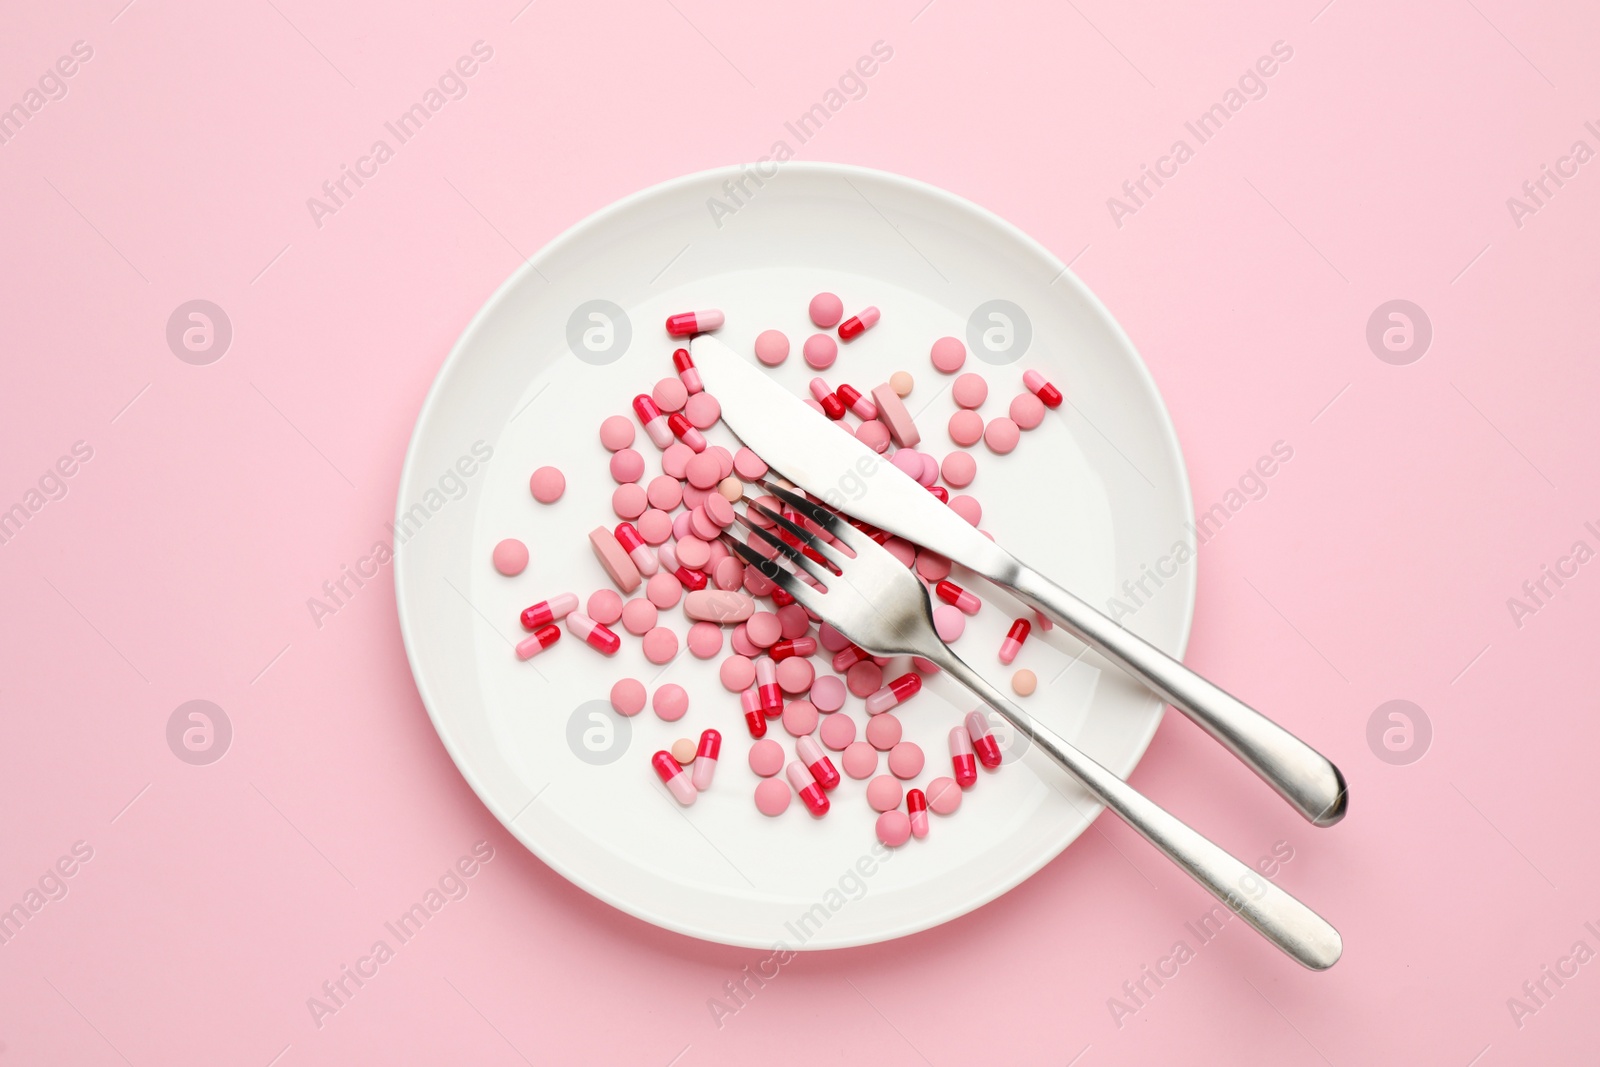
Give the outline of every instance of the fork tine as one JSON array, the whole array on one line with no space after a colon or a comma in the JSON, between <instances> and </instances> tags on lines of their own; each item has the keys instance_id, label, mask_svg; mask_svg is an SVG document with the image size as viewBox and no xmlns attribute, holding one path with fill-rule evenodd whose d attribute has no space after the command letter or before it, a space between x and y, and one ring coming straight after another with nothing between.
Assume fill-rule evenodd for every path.
<instances>
[{"instance_id":1,"label":"fork tine","mask_svg":"<svg viewBox=\"0 0 1600 1067\"><path fill-rule=\"evenodd\" d=\"M774 495L859 554L865 542L877 543L852 524L843 516L824 505L814 502L790 489L776 484L768 478L762 478L757 482Z\"/></svg>"},{"instance_id":2,"label":"fork tine","mask_svg":"<svg viewBox=\"0 0 1600 1067\"><path fill-rule=\"evenodd\" d=\"M770 531L762 528L754 523L745 515L735 516L747 529L780 552L793 563L817 580L825 582L833 579L835 575L824 566L808 557L800 548L790 544Z\"/></svg>"},{"instance_id":3,"label":"fork tine","mask_svg":"<svg viewBox=\"0 0 1600 1067\"><path fill-rule=\"evenodd\" d=\"M799 604L815 615L821 616L823 591L810 585L793 572L779 565L776 560L765 557L734 537L724 534L730 549L748 565L756 568L758 572L784 590Z\"/></svg>"},{"instance_id":4,"label":"fork tine","mask_svg":"<svg viewBox=\"0 0 1600 1067\"><path fill-rule=\"evenodd\" d=\"M748 501L748 506L754 508L799 541L809 557L820 563L831 563L836 570L841 570L848 557L811 532L788 518L757 501Z\"/></svg>"}]
</instances>

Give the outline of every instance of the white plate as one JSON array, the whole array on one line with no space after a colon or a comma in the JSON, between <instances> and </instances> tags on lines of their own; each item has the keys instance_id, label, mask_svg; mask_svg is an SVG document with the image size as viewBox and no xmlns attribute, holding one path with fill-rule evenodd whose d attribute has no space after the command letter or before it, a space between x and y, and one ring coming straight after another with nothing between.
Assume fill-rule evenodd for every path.
<instances>
[{"instance_id":1,"label":"white plate","mask_svg":"<svg viewBox=\"0 0 1600 1067\"><path fill-rule=\"evenodd\" d=\"M1108 312L1048 251L994 215L930 186L880 172L827 164L789 163L720 221L710 211L737 169L690 175L621 200L571 228L515 273L476 315L442 368L417 422L400 485L396 577L399 619L418 687L445 746L486 805L531 851L586 891L644 920L697 937L735 945L832 948L887 940L943 923L1001 895L1058 854L1100 809L1037 752L982 777L954 817L935 817L931 835L884 857L860 783L845 779L826 818L814 821L797 801L777 820L757 813L738 698L719 686L717 664L682 654L658 676L631 635L610 661L568 635L530 663L514 659L521 608L566 590L586 596L609 583L587 545L587 530L616 521L598 424L673 370L663 321L670 312L719 306L729 317L721 339L746 353L761 329L784 329L794 348L778 376L802 394L812 373L799 358L812 294L838 292L850 313L872 303L884 310L881 324L844 350L827 378L867 389L905 368L918 382L908 402L933 453L948 452L949 381L928 363L933 338L968 335L968 320L982 303L1003 298L1025 309L1032 340L1019 362L993 366L968 358L992 386L985 417L1003 415L1025 368L1040 368L1070 399L1004 459L976 447L984 527L1015 552L1100 607L1115 594L1136 610L1125 623L1173 655L1182 655L1193 607L1195 566L1171 564L1174 544L1189 541L1190 493L1174 431L1147 370ZM1160 703L1126 678L1060 632L1036 631L1018 662L1040 677L1028 709L1120 775L1133 769L1161 719ZM688 810L671 803L648 765L651 753L713 725L725 736L715 786ZM949 771L945 735L973 702L946 679L935 679L902 712L906 738L923 746L929 765L917 784ZM665 724L650 711L623 721L605 704L611 682L625 675L686 686L693 702L685 720ZM1002 683L1011 675L994 657L1013 605L991 588L976 589L988 601L956 648ZM528 571L508 580L490 567L491 547L513 535L533 550ZM548 508L531 500L528 474L546 463L567 473L566 496ZM585 307L598 299L617 305L609 328ZM658 454L641 431L635 443L655 475ZM661 617L683 636L688 623L674 610ZM860 700L845 707L864 726ZM776 721L767 736L791 742ZM709 437L733 444L721 425Z\"/></svg>"}]
</instances>

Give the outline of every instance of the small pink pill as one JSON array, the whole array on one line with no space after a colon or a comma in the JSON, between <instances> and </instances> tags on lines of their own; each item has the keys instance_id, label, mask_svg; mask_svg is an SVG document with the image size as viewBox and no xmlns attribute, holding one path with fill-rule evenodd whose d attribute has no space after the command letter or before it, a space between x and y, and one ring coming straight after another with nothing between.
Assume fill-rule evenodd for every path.
<instances>
[{"instance_id":1,"label":"small pink pill","mask_svg":"<svg viewBox=\"0 0 1600 1067\"><path fill-rule=\"evenodd\" d=\"M913 479L920 479L923 469L921 454L910 448L900 448L891 457L892 464Z\"/></svg>"},{"instance_id":2,"label":"small pink pill","mask_svg":"<svg viewBox=\"0 0 1600 1067\"><path fill-rule=\"evenodd\" d=\"M806 364L815 369L821 370L829 368L835 363L838 353L838 346L833 337L826 333L817 333L807 338L803 345L802 352Z\"/></svg>"},{"instance_id":3,"label":"small pink pill","mask_svg":"<svg viewBox=\"0 0 1600 1067\"><path fill-rule=\"evenodd\" d=\"M826 675L815 679L810 689L809 698L819 711L826 713L836 712L843 707L847 690L843 680L833 675Z\"/></svg>"},{"instance_id":4,"label":"small pink pill","mask_svg":"<svg viewBox=\"0 0 1600 1067\"><path fill-rule=\"evenodd\" d=\"M1017 424L1007 417L1000 417L989 422L984 431L984 441L991 451L1001 455L1010 453L1020 441L1020 431Z\"/></svg>"},{"instance_id":5,"label":"small pink pill","mask_svg":"<svg viewBox=\"0 0 1600 1067\"><path fill-rule=\"evenodd\" d=\"M806 636L809 632L810 618L806 614L804 608L797 604L788 604L778 609L776 613L780 623L782 639L793 640Z\"/></svg>"},{"instance_id":6,"label":"small pink pill","mask_svg":"<svg viewBox=\"0 0 1600 1067\"><path fill-rule=\"evenodd\" d=\"M920 433L899 395L891 386L885 384L873 388L871 395L878 410L878 420L887 426L891 439L898 447L909 448L915 447L920 442Z\"/></svg>"},{"instance_id":7,"label":"small pink pill","mask_svg":"<svg viewBox=\"0 0 1600 1067\"><path fill-rule=\"evenodd\" d=\"M683 412L691 425L702 431L716 424L720 417L721 412L720 403L710 393L700 392L689 397Z\"/></svg>"},{"instance_id":8,"label":"small pink pill","mask_svg":"<svg viewBox=\"0 0 1600 1067\"><path fill-rule=\"evenodd\" d=\"M815 679L815 670L809 660L801 657L792 657L784 659L777 663L775 672L779 686L786 694L801 694L807 692Z\"/></svg>"},{"instance_id":9,"label":"small pink pill","mask_svg":"<svg viewBox=\"0 0 1600 1067\"><path fill-rule=\"evenodd\" d=\"M755 788L755 803L758 810L764 815L770 817L777 817L786 811L791 802L792 792L786 781L778 777L769 777L763 779ZM779 756L780 762L783 756L780 748Z\"/></svg>"},{"instance_id":10,"label":"small pink pill","mask_svg":"<svg viewBox=\"0 0 1600 1067\"><path fill-rule=\"evenodd\" d=\"M681 719L689 708L689 697L687 692L682 686L675 683L667 683L657 688L651 699L652 708L663 721L673 722Z\"/></svg>"},{"instance_id":11,"label":"small pink pill","mask_svg":"<svg viewBox=\"0 0 1600 1067\"><path fill-rule=\"evenodd\" d=\"M646 705L646 689L642 682L627 676L613 684L610 691L610 702L614 710L627 718L639 714Z\"/></svg>"},{"instance_id":12,"label":"small pink pill","mask_svg":"<svg viewBox=\"0 0 1600 1067\"><path fill-rule=\"evenodd\" d=\"M814 706L807 700L797 700L786 703L782 716L783 727L793 736L799 737L811 734L818 726L818 713Z\"/></svg>"},{"instance_id":13,"label":"small pink pill","mask_svg":"<svg viewBox=\"0 0 1600 1067\"><path fill-rule=\"evenodd\" d=\"M600 430L600 440L606 449L613 452L631 446L635 438L634 423L623 416L613 415L603 420Z\"/></svg>"},{"instance_id":14,"label":"small pink pill","mask_svg":"<svg viewBox=\"0 0 1600 1067\"><path fill-rule=\"evenodd\" d=\"M609 464L610 474L617 483L628 483L637 482L644 473L645 466L643 458L638 452L630 448L623 448L613 454Z\"/></svg>"},{"instance_id":15,"label":"small pink pill","mask_svg":"<svg viewBox=\"0 0 1600 1067\"><path fill-rule=\"evenodd\" d=\"M741 692L755 683L755 673L752 661L747 657L740 655L732 655L723 661L719 669L719 677L722 685L728 690L736 693Z\"/></svg>"},{"instance_id":16,"label":"small pink pill","mask_svg":"<svg viewBox=\"0 0 1600 1067\"><path fill-rule=\"evenodd\" d=\"M911 825L909 816L904 812L896 809L883 812L875 822L875 832L879 840L887 847L896 848L906 844L911 835Z\"/></svg>"},{"instance_id":17,"label":"small pink pill","mask_svg":"<svg viewBox=\"0 0 1600 1067\"><path fill-rule=\"evenodd\" d=\"M949 420L948 428L951 439L958 445L964 448L971 447L984 437L984 420L976 411L961 409L954 413Z\"/></svg>"},{"instance_id":18,"label":"small pink pill","mask_svg":"<svg viewBox=\"0 0 1600 1067\"><path fill-rule=\"evenodd\" d=\"M678 638L674 631L660 625L646 632L642 641L643 650L647 660L653 664L662 665L672 660L678 651Z\"/></svg>"},{"instance_id":19,"label":"small pink pill","mask_svg":"<svg viewBox=\"0 0 1600 1067\"><path fill-rule=\"evenodd\" d=\"M955 337L948 336L937 339L933 344L931 351L931 360L934 367L942 373L950 374L960 369L966 358L966 348L962 341Z\"/></svg>"},{"instance_id":20,"label":"small pink pill","mask_svg":"<svg viewBox=\"0 0 1600 1067\"><path fill-rule=\"evenodd\" d=\"M869 782L866 791L867 802L875 811L884 812L897 808L902 801L904 788L898 779L887 775L878 775Z\"/></svg>"},{"instance_id":21,"label":"small pink pill","mask_svg":"<svg viewBox=\"0 0 1600 1067\"><path fill-rule=\"evenodd\" d=\"M600 589L591 594L586 605L587 614L595 621L607 626L617 623L622 616L623 604L621 596L612 589Z\"/></svg>"},{"instance_id":22,"label":"small pink pill","mask_svg":"<svg viewBox=\"0 0 1600 1067\"><path fill-rule=\"evenodd\" d=\"M650 578L645 589L646 598L658 609L665 610L675 606L683 594L683 586L671 573L659 573Z\"/></svg>"},{"instance_id":23,"label":"small pink pill","mask_svg":"<svg viewBox=\"0 0 1600 1067\"><path fill-rule=\"evenodd\" d=\"M953 398L960 407L968 409L975 409L981 406L987 398L988 388L986 380L980 375L973 373L966 373L956 379L952 391Z\"/></svg>"},{"instance_id":24,"label":"small pink pill","mask_svg":"<svg viewBox=\"0 0 1600 1067\"><path fill-rule=\"evenodd\" d=\"M841 714L832 714L825 717L820 724L819 735L823 744L828 748L835 751L842 751L855 741L857 733L856 724L850 716Z\"/></svg>"},{"instance_id":25,"label":"small pink pill","mask_svg":"<svg viewBox=\"0 0 1600 1067\"><path fill-rule=\"evenodd\" d=\"M773 612L754 612L746 624L747 637L758 647L768 648L782 638L782 627L779 618Z\"/></svg>"},{"instance_id":26,"label":"small pink pill","mask_svg":"<svg viewBox=\"0 0 1600 1067\"><path fill-rule=\"evenodd\" d=\"M688 398L688 389L679 377L664 378L657 382L652 391L652 397L661 411L669 413L682 410Z\"/></svg>"},{"instance_id":27,"label":"small pink pill","mask_svg":"<svg viewBox=\"0 0 1600 1067\"><path fill-rule=\"evenodd\" d=\"M663 474L677 480L682 480L686 474L688 460L697 453L687 445L679 441L673 441L662 453L661 463Z\"/></svg>"},{"instance_id":28,"label":"small pink pill","mask_svg":"<svg viewBox=\"0 0 1600 1067\"><path fill-rule=\"evenodd\" d=\"M714 564L712 576L717 589L732 591L738 591L743 585L745 567L739 560L731 557L724 557Z\"/></svg>"},{"instance_id":29,"label":"small pink pill","mask_svg":"<svg viewBox=\"0 0 1600 1067\"><path fill-rule=\"evenodd\" d=\"M707 497L704 506L706 515L719 530L725 529L733 524L736 519L735 510L727 498L719 494L712 494Z\"/></svg>"},{"instance_id":30,"label":"small pink pill","mask_svg":"<svg viewBox=\"0 0 1600 1067\"><path fill-rule=\"evenodd\" d=\"M628 520L639 518L650 504L645 490L636 484L630 482L618 486L612 496L612 505L614 513L621 519Z\"/></svg>"},{"instance_id":31,"label":"small pink pill","mask_svg":"<svg viewBox=\"0 0 1600 1067\"><path fill-rule=\"evenodd\" d=\"M915 567L917 574L927 582L936 583L946 578L951 571L952 567L951 562L946 558L935 553L930 552L924 549L918 552Z\"/></svg>"},{"instance_id":32,"label":"small pink pill","mask_svg":"<svg viewBox=\"0 0 1600 1067\"><path fill-rule=\"evenodd\" d=\"M850 646L852 642L828 623L824 622L819 625L819 640L823 648L829 652L838 652Z\"/></svg>"},{"instance_id":33,"label":"small pink pill","mask_svg":"<svg viewBox=\"0 0 1600 1067\"><path fill-rule=\"evenodd\" d=\"M915 778L922 771L925 761L923 750L915 743L903 741L889 749L887 762L890 770L895 777L905 780Z\"/></svg>"},{"instance_id":34,"label":"small pink pill","mask_svg":"<svg viewBox=\"0 0 1600 1067\"><path fill-rule=\"evenodd\" d=\"M516 538L508 538L497 543L492 553L492 564L499 573L506 576L516 576L525 569L529 560L529 553L525 544Z\"/></svg>"},{"instance_id":35,"label":"small pink pill","mask_svg":"<svg viewBox=\"0 0 1600 1067\"><path fill-rule=\"evenodd\" d=\"M891 437L888 427L881 421L875 418L861 423L855 430L855 435L860 442L880 454L887 450Z\"/></svg>"},{"instance_id":36,"label":"small pink pill","mask_svg":"<svg viewBox=\"0 0 1600 1067\"><path fill-rule=\"evenodd\" d=\"M635 527L646 543L652 546L658 546L666 541L671 535L671 518L664 510L652 507L643 512L635 522Z\"/></svg>"},{"instance_id":37,"label":"small pink pill","mask_svg":"<svg viewBox=\"0 0 1600 1067\"><path fill-rule=\"evenodd\" d=\"M686 476L691 486L704 490L709 490L715 486L721 478L720 464L716 456L707 452L693 456L686 464Z\"/></svg>"},{"instance_id":38,"label":"small pink pill","mask_svg":"<svg viewBox=\"0 0 1600 1067\"><path fill-rule=\"evenodd\" d=\"M764 476L768 469L767 465L754 451L742 446L734 455L734 470L742 478L749 481L754 481Z\"/></svg>"},{"instance_id":39,"label":"small pink pill","mask_svg":"<svg viewBox=\"0 0 1600 1067\"><path fill-rule=\"evenodd\" d=\"M641 636L657 625L658 617L658 608L646 598L636 598L626 602L622 607L621 622L627 632L635 636Z\"/></svg>"},{"instance_id":40,"label":"small pink pill","mask_svg":"<svg viewBox=\"0 0 1600 1067\"><path fill-rule=\"evenodd\" d=\"M721 652L723 640L722 628L713 623L701 621L691 625L686 640L687 647L694 657L702 660L712 658Z\"/></svg>"},{"instance_id":41,"label":"small pink pill","mask_svg":"<svg viewBox=\"0 0 1600 1067\"><path fill-rule=\"evenodd\" d=\"M559 469L547 465L535 470L530 478L530 491L537 501L544 504L551 504L560 499L565 489L565 477Z\"/></svg>"},{"instance_id":42,"label":"small pink pill","mask_svg":"<svg viewBox=\"0 0 1600 1067\"><path fill-rule=\"evenodd\" d=\"M939 604L933 611L935 629L940 639L948 644L958 639L964 631L965 616L961 610L949 604Z\"/></svg>"},{"instance_id":43,"label":"small pink pill","mask_svg":"<svg viewBox=\"0 0 1600 1067\"><path fill-rule=\"evenodd\" d=\"M754 347L755 353L759 361L768 366L777 366L785 361L789 353L790 344L787 336L778 330L770 329L758 334Z\"/></svg>"},{"instance_id":44,"label":"small pink pill","mask_svg":"<svg viewBox=\"0 0 1600 1067\"><path fill-rule=\"evenodd\" d=\"M848 745L841 754L841 764L846 775L855 780L864 780L875 774L878 761L878 751L865 741L857 741Z\"/></svg>"},{"instance_id":45,"label":"small pink pill","mask_svg":"<svg viewBox=\"0 0 1600 1067\"><path fill-rule=\"evenodd\" d=\"M940 463L929 453L920 453L922 471L917 477L918 482L926 487L932 486L940 476Z\"/></svg>"},{"instance_id":46,"label":"small pink pill","mask_svg":"<svg viewBox=\"0 0 1600 1067\"><path fill-rule=\"evenodd\" d=\"M1013 398L1009 407L1009 416L1021 430L1031 430L1042 424L1046 411L1046 406L1034 393L1020 393Z\"/></svg>"},{"instance_id":47,"label":"small pink pill","mask_svg":"<svg viewBox=\"0 0 1600 1067\"><path fill-rule=\"evenodd\" d=\"M709 547L706 542L694 537L685 537L678 540L675 547L677 559L682 566L690 569L697 570L705 566L710 560Z\"/></svg>"},{"instance_id":48,"label":"small pink pill","mask_svg":"<svg viewBox=\"0 0 1600 1067\"><path fill-rule=\"evenodd\" d=\"M934 779L928 783L925 792L929 809L940 815L950 815L960 807L962 799L962 790L953 778L941 776Z\"/></svg>"},{"instance_id":49,"label":"small pink pill","mask_svg":"<svg viewBox=\"0 0 1600 1067\"><path fill-rule=\"evenodd\" d=\"M912 375L903 370L894 372L890 377L888 383L897 395L903 398L911 394L914 387L914 380Z\"/></svg>"},{"instance_id":50,"label":"small pink pill","mask_svg":"<svg viewBox=\"0 0 1600 1067\"><path fill-rule=\"evenodd\" d=\"M958 450L947 454L941 466L941 474L946 484L954 488L965 488L974 480L976 473L976 460L970 453Z\"/></svg>"},{"instance_id":51,"label":"small pink pill","mask_svg":"<svg viewBox=\"0 0 1600 1067\"><path fill-rule=\"evenodd\" d=\"M856 663L846 671L846 684L851 694L864 699L882 687L882 670L874 663L869 660Z\"/></svg>"},{"instance_id":52,"label":"small pink pill","mask_svg":"<svg viewBox=\"0 0 1600 1067\"><path fill-rule=\"evenodd\" d=\"M967 521L970 525L977 526L982 516L982 508L978 501L970 495L957 495L949 501L950 508Z\"/></svg>"},{"instance_id":53,"label":"small pink pill","mask_svg":"<svg viewBox=\"0 0 1600 1067\"><path fill-rule=\"evenodd\" d=\"M887 712L869 718L865 732L866 741L875 749L881 751L889 751L902 740L903 732L903 725L897 717Z\"/></svg>"},{"instance_id":54,"label":"small pink pill","mask_svg":"<svg viewBox=\"0 0 1600 1067\"><path fill-rule=\"evenodd\" d=\"M829 292L822 292L813 297L807 309L811 320L818 328L830 329L840 322L843 315L843 303L839 297Z\"/></svg>"},{"instance_id":55,"label":"small pink pill","mask_svg":"<svg viewBox=\"0 0 1600 1067\"><path fill-rule=\"evenodd\" d=\"M735 653L752 659L765 651L748 640L745 624L740 624L733 629L729 637L730 646Z\"/></svg>"},{"instance_id":56,"label":"small pink pill","mask_svg":"<svg viewBox=\"0 0 1600 1067\"><path fill-rule=\"evenodd\" d=\"M782 770L785 760L784 750L778 742L770 739L762 739L754 742L749 752L748 759L751 770L759 776L766 778L777 774Z\"/></svg>"}]
</instances>

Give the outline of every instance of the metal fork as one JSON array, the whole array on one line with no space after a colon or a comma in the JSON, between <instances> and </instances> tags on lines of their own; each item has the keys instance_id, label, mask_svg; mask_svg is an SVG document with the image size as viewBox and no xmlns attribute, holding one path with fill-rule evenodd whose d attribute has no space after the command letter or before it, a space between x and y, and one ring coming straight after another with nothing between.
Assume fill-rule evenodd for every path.
<instances>
[{"instance_id":1,"label":"metal fork","mask_svg":"<svg viewBox=\"0 0 1600 1067\"><path fill-rule=\"evenodd\" d=\"M785 537L740 514L739 520L776 554L772 558L730 535L727 542L739 557L849 639L874 655L910 654L932 661L980 698L1179 867L1283 951L1311 970L1325 970L1340 958L1343 942L1335 928L1305 905L1175 817L1015 705L958 656L936 635L929 596L922 582L883 547L838 515L768 478L758 483L794 511L836 539L834 545L756 500L746 497L746 508L767 518ZM778 563L778 555L790 562L793 570Z\"/></svg>"}]
</instances>

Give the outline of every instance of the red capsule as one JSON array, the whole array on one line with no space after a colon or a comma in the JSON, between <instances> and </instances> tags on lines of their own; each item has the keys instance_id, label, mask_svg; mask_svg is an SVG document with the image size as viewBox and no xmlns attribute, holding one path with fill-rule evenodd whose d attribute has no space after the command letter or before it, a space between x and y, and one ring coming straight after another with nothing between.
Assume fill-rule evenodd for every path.
<instances>
[{"instance_id":1,"label":"red capsule","mask_svg":"<svg viewBox=\"0 0 1600 1067\"><path fill-rule=\"evenodd\" d=\"M577 595L570 593L564 593L549 600L538 603L524 609L520 617L522 626L527 630L533 631L546 624L562 619L579 605Z\"/></svg>"},{"instance_id":2,"label":"red capsule","mask_svg":"<svg viewBox=\"0 0 1600 1067\"><path fill-rule=\"evenodd\" d=\"M815 638L805 637L793 639L784 639L776 642L767 652L775 663L794 656L809 657L815 653L817 645Z\"/></svg>"},{"instance_id":3,"label":"red capsule","mask_svg":"<svg viewBox=\"0 0 1600 1067\"><path fill-rule=\"evenodd\" d=\"M973 616L979 613L982 603L977 597L949 580L940 580L935 587L935 594L942 600L956 607L966 615Z\"/></svg>"},{"instance_id":4,"label":"red capsule","mask_svg":"<svg viewBox=\"0 0 1600 1067\"><path fill-rule=\"evenodd\" d=\"M835 672L841 674L846 672L857 663L870 658L870 654L859 646L852 643L834 655L832 662L832 667Z\"/></svg>"},{"instance_id":5,"label":"red capsule","mask_svg":"<svg viewBox=\"0 0 1600 1067\"><path fill-rule=\"evenodd\" d=\"M648 435L658 449L664 449L672 443L673 435L668 422L650 395L640 394L634 398L632 405L637 417Z\"/></svg>"},{"instance_id":6,"label":"red capsule","mask_svg":"<svg viewBox=\"0 0 1600 1067\"><path fill-rule=\"evenodd\" d=\"M906 793L905 799L913 838L922 839L926 837L929 829L929 819L927 811L927 801L924 792L920 789L913 788Z\"/></svg>"},{"instance_id":7,"label":"red capsule","mask_svg":"<svg viewBox=\"0 0 1600 1067\"><path fill-rule=\"evenodd\" d=\"M565 616L566 625L571 632L595 649L608 656L613 655L620 647L620 638L606 626L596 622L580 612L574 611Z\"/></svg>"},{"instance_id":8,"label":"red capsule","mask_svg":"<svg viewBox=\"0 0 1600 1067\"><path fill-rule=\"evenodd\" d=\"M1000 663L1010 665L1019 653L1031 630L1031 624L1025 619L1018 619L1013 622L1002 644L999 654Z\"/></svg>"},{"instance_id":9,"label":"red capsule","mask_svg":"<svg viewBox=\"0 0 1600 1067\"><path fill-rule=\"evenodd\" d=\"M1002 754L998 744L991 731L986 717L982 711L974 710L965 717L965 728L972 741L977 758L985 768L994 769L1001 764Z\"/></svg>"},{"instance_id":10,"label":"red capsule","mask_svg":"<svg viewBox=\"0 0 1600 1067\"><path fill-rule=\"evenodd\" d=\"M794 597L780 586L776 586L772 591L771 596L776 606L783 607L795 603Z\"/></svg>"},{"instance_id":11,"label":"red capsule","mask_svg":"<svg viewBox=\"0 0 1600 1067\"><path fill-rule=\"evenodd\" d=\"M814 737L808 734L796 739L796 754L805 765L813 778L825 790L833 790L841 781L840 774Z\"/></svg>"},{"instance_id":12,"label":"red capsule","mask_svg":"<svg viewBox=\"0 0 1600 1067\"><path fill-rule=\"evenodd\" d=\"M931 485L926 487L928 491L938 499L942 503L948 504L950 497L947 489L942 486L935 485Z\"/></svg>"},{"instance_id":13,"label":"red capsule","mask_svg":"<svg viewBox=\"0 0 1600 1067\"><path fill-rule=\"evenodd\" d=\"M675 350L672 357L675 368L688 393L692 395L703 391L703 384L688 349L680 348Z\"/></svg>"},{"instance_id":14,"label":"red capsule","mask_svg":"<svg viewBox=\"0 0 1600 1067\"><path fill-rule=\"evenodd\" d=\"M716 729L708 729L702 732L692 768L692 781L696 790L703 791L710 788L720 753L721 741L721 734Z\"/></svg>"},{"instance_id":15,"label":"red capsule","mask_svg":"<svg viewBox=\"0 0 1600 1067\"><path fill-rule=\"evenodd\" d=\"M1063 397L1060 391L1043 377L1038 371L1030 370L1023 375L1024 386L1032 392L1049 408L1058 408L1063 401Z\"/></svg>"},{"instance_id":16,"label":"red capsule","mask_svg":"<svg viewBox=\"0 0 1600 1067\"><path fill-rule=\"evenodd\" d=\"M836 396L849 410L864 421L868 421L876 418L878 413L876 406L870 399L848 384L841 384L836 391Z\"/></svg>"},{"instance_id":17,"label":"red capsule","mask_svg":"<svg viewBox=\"0 0 1600 1067\"><path fill-rule=\"evenodd\" d=\"M762 710L770 717L775 717L782 713L782 699L781 690L776 680L776 670L773 661L765 656L758 656L754 662L758 694Z\"/></svg>"},{"instance_id":18,"label":"red capsule","mask_svg":"<svg viewBox=\"0 0 1600 1067\"><path fill-rule=\"evenodd\" d=\"M831 420L837 421L843 418L845 413L845 406L842 402L833 392L822 378L818 377L812 379L808 386L813 397L821 406L824 414Z\"/></svg>"},{"instance_id":19,"label":"red capsule","mask_svg":"<svg viewBox=\"0 0 1600 1067\"><path fill-rule=\"evenodd\" d=\"M949 746L954 778L960 788L965 789L970 787L976 782L977 773L973 741L965 726L956 726L949 732Z\"/></svg>"},{"instance_id":20,"label":"red capsule","mask_svg":"<svg viewBox=\"0 0 1600 1067\"><path fill-rule=\"evenodd\" d=\"M922 684L921 676L914 672L908 672L892 681L866 698L865 707L869 715L877 715L895 708L920 691Z\"/></svg>"},{"instance_id":21,"label":"red capsule","mask_svg":"<svg viewBox=\"0 0 1600 1067\"><path fill-rule=\"evenodd\" d=\"M827 796L810 771L802 762L796 760L789 763L786 769L786 776L790 784L800 796L808 810L814 817L820 817L826 814L830 806Z\"/></svg>"},{"instance_id":22,"label":"red capsule","mask_svg":"<svg viewBox=\"0 0 1600 1067\"><path fill-rule=\"evenodd\" d=\"M722 311L711 309L699 311L674 314L666 319L666 331L673 336L691 336L697 333L714 330L723 325L725 318Z\"/></svg>"},{"instance_id":23,"label":"red capsule","mask_svg":"<svg viewBox=\"0 0 1600 1067\"><path fill-rule=\"evenodd\" d=\"M860 335L879 321L881 314L878 308L869 306L856 315L842 322L838 328L838 335L841 340L849 341Z\"/></svg>"},{"instance_id":24,"label":"red capsule","mask_svg":"<svg viewBox=\"0 0 1600 1067\"><path fill-rule=\"evenodd\" d=\"M741 706L747 726L753 739L763 738L767 731L767 718L762 710L760 697L756 688L753 686L741 692L740 697Z\"/></svg>"},{"instance_id":25,"label":"red capsule","mask_svg":"<svg viewBox=\"0 0 1600 1067\"><path fill-rule=\"evenodd\" d=\"M641 574L647 577L655 575L659 569L659 563L655 553L631 523L624 521L615 526L614 536Z\"/></svg>"},{"instance_id":26,"label":"red capsule","mask_svg":"<svg viewBox=\"0 0 1600 1067\"><path fill-rule=\"evenodd\" d=\"M703 452L707 446L706 440L699 430L693 426L682 412L675 412L667 418L667 424L670 432L681 440L696 453Z\"/></svg>"},{"instance_id":27,"label":"red capsule","mask_svg":"<svg viewBox=\"0 0 1600 1067\"><path fill-rule=\"evenodd\" d=\"M558 641L561 635L560 629L553 623L547 623L537 628L529 637L524 639L514 647L518 659L526 660L535 656Z\"/></svg>"},{"instance_id":28,"label":"red capsule","mask_svg":"<svg viewBox=\"0 0 1600 1067\"><path fill-rule=\"evenodd\" d=\"M688 806L694 803L697 793L690 776L668 751L657 751L652 757L652 765L658 776L671 794L681 805Z\"/></svg>"}]
</instances>

